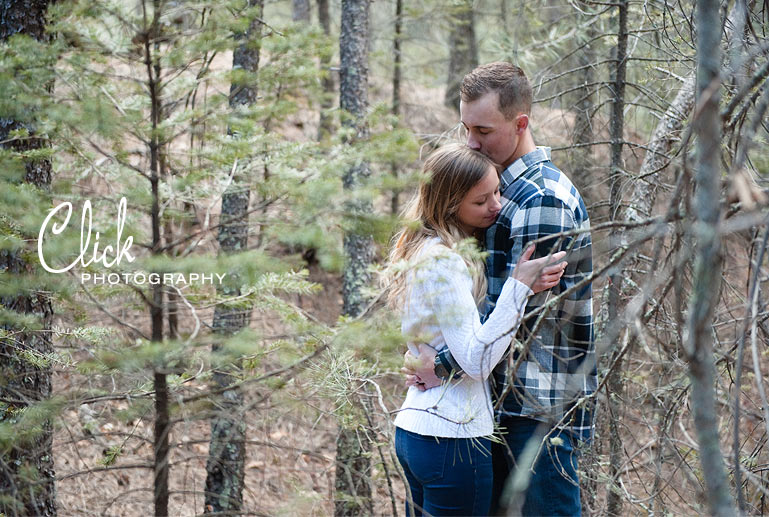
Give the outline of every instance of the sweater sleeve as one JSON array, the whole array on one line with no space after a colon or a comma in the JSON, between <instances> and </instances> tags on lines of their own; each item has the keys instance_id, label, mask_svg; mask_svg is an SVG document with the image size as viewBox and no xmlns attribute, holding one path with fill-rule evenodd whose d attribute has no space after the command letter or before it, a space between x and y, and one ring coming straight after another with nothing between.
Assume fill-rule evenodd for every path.
<instances>
[{"instance_id":1,"label":"sweater sleeve","mask_svg":"<svg viewBox=\"0 0 769 517\"><path fill-rule=\"evenodd\" d=\"M467 266L458 254L451 252L433 259L423 272L423 284L421 288L436 319L444 339L452 355L467 375L477 380L485 380L506 351L517 329L528 298L533 293L526 285L511 277L505 282L495 309L482 325L472 293L472 280Z\"/></svg>"}]
</instances>

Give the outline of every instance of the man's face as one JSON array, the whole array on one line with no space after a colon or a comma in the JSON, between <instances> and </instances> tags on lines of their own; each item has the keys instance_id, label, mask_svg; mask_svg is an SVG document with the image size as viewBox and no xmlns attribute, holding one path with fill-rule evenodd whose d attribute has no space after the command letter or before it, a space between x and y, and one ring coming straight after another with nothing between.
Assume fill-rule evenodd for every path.
<instances>
[{"instance_id":1,"label":"man's face","mask_svg":"<svg viewBox=\"0 0 769 517\"><path fill-rule=\"evenodd\" d=\"M506 167L514 161L515 152L518 146L521 133L518 129L520 117L525 116L520 114L507 121L498 108L498 92L492 91L473 101L468 102L460 101L460 108L461 121L467 132L467 145L471 148L479 151L495 162Z\"/></svg>"}]
</instances>

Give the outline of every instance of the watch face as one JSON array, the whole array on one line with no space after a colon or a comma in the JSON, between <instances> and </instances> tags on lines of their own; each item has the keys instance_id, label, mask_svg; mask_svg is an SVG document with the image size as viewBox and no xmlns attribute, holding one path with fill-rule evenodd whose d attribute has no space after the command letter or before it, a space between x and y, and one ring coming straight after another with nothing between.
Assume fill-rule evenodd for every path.
<instances>
[{"instance_id":1,"label":"watch face","mask_svg":"<svg viewBox=\"0 0 769 517\"><path fill-rule=\"evenodd\" d=\"M449 372L447 371L445 367L440 360L439 356L436 356L434 367L434 372L437 377L441 378L445 378L449 376Z\"/></svg>"}]
</instances>

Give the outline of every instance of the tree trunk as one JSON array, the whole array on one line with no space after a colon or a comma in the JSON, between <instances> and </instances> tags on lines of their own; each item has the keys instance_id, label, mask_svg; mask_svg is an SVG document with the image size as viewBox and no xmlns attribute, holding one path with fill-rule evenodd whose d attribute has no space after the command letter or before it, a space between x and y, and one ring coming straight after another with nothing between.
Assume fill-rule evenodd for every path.
<instances>
[{"instance_id":1,"label":"tree trunk","mask_svg":"<svg viewBox=\"0 0 769 517\"><path fill-rule=\"evenodd\" d=\"M161 71L158 53L159 45L150 38L145 38L143 51L145 68L147 76L147 90L150 100L152 135L149 142L150 162L152 250L152 255L160 255L162 243L160 208L161 203L160 183L164 173L161 166L161 148L163 144L157 130L162 121L162 104ZM169 486L169 457L170 453L169 438L171 426L169 408L169 395L165 368L161 365L155 368L153 375L153 388L155 393L154 450L154 508L156 517L168 517ZM164 287L161 282L152 286L152 302L150 306L151 332L151 340L155 343L163 343L163 313ZM145 29L147 34L158 34L161 9L160 0L152 0L152 19ZM148 10L145 2L142 9Z\"/></svg>"},{"instance_id":2,"label":"tree trunk","mask_svg":"<svg viewBox=\"0 0 769 517\"><path fill-rule=\"evenodd\" d=\"M500 0L500 18L503 30L505 34L509 34L508 24L509 22L508 9L509 11L508 0Z\"/></svg>"},{"instance_id":3,"label":"tree trunk","mask_svg":"<svg viewBox=\"0 0 769 517\"><path fill-rule=\"evenodd\" d=\"M309 0L292 0L292 18L294 22L304 22L309 23L311 19L310 12L310 4Z\"/></svg>"},{"instance_id":4,"label":"tree trunk","mask_svg":"<svg viewBox=\"0 0 769 517\"><path fill-rule=\"evenodd\" d=\"M335 84L330 72L331 64L331 56L326 54L320 55L320 61L322 73L322 88L321 109L318 134L318 140L322 140L329 136L333 130L332 118L328 113L333 106L335 93ZM331 37L331 30L329 4L329 0L318 0L318 16L319 22L327 38Z\"/></svg>"},{"instance_id":5,"label":"tree trunk","mask_svg":"<svg viewBox=\"0 0 769 517\"><path fill-rule=\"evenodd\" d=\"M669 162L668 156L682 129L685 122L688 118L694 104L695 74L691 73L685 80L671 104L664 114L657 126L650 141L639 172L641 179L634 182L628 206L625 212L625 218L632 221L641 221L651 216L652 208L656 198L657 175L666 168Z\"/></svg>"},{"instance_id":6,"label":"tree trunk","mask_svg":"<svg viewBox=\"0 0 769 517\"><path fill-rule=\"evenodd\" d=\"M720 29L719 2L715 0L699 0L696 7L697 47L697 107L693 127L697 139L696 156L696 190L694 202L695 218L693 228L696 241L693 287L687 324L687 337L684 343L689 362L689 373L691 381L691 403L699 445L699 454L710 514L719 516L736 515L736 509L730 493L729 483L719 444L718 413L715 404L715 370L712 339L712 323L714 306L718 298L721 276L720 238L718 232L721 208L719 203L721 175L720 167L721 121L719 113Z\"/></svg>"},{"instance_id":7,"label":"tree trunk","mask_svg":"<svg viewBox=\"0 0 769 517\"><path fill-rule=\"evenodd\" d=\"M401 58L402 30L403 4L403 0L396 0L396 7L394 31L393 46L394 56L392 89L393 87L391 113L397 117L400 115L401 96L400 98L401 80ZM391 214L397 215L399 208L399 195L400 191L396 188L393 192L391 198ZM399 171L398 170L397 164L393 163L391 169L393 176L397 177Z\"/></svg>"},{"instance_id":8,"label":"tree trunk","mask_svg":"<svg viewBox=\"0 0 769 517\"><path fill-rule=\"evenodd\" d=\"M403 0L396 0L396 8L394 24L393 51L394 60L393 63L392 104L391 111L394 115L398 116L400 112L401 99L400 94L402 74L401 63L402 57L401 53L402 35Z\"/></svg>"},{"instance_id":9,"label":"tree trunk","mask_svg":"<svg viewBox=\"0 0 769 517\"><path fill-rule=\"evenodd\" d=\"M340 108L352 116L345 123L355 130L354 142L358 142L368 140L369 130L365 119L368 106L368 52L367 48L369 0L344 0L342 6L342 31L340 37L340 54L341 60L340 81ZM345 254L347 259L344 276L343 292L344 304L344 314L355 317L363 310L365 301L361 289L369 282L369 275L366 270L373 259L373 241L371 236L348 233L345 239ZM351 190L357 188L361 180L369 175L368 163L360 163L347 170L343 178L344 188ZM372 210L368 204L357 204L351 207L353 213L367 213Z\"/></svg>"},{"instance_id":10,"label":"tree trunk","mask_svg":"<svg viewBox=\"0 0 769 517\"><path fill-rule=\"evenodd\" d=\"M478 52L475 37L473 4L471 0L464 0L452 10L450 21L451 26L450 33L450 58L447 82L447 88L444 101L445 106L459 109L461 82L464 76L478 65Z\"/></svg>"},{"instance_id":11,"label":"tree trunk","mask_svg":"<svg viewBox=\"0 0 769 517\"><path fill-rule=\"evenodd\" d=\"M696 74L693 70L685 79L674 99L657 125L649 143L639 172L640 180L634 182L625 214L625 219L630 221L639 222L650 217L652 213L652 208L656 200L658 180L656 176L666 168L670 160L669 156L683 129L684 124L688 119L694 106L696 83ZM727 40L733 40L734 28L740 24L736 19L740 13L740 2L736 2L727 16L727 22L724 26L724 33Z\"/></svg>"},{"instance_id":12,"label":"tree trunk","mask_svg":"<svg viewBox=\"0 0 769 517\"><path fill-rule=\"evenodd\" d=\"M582 41L583 50L577 54L577 65L584 68L579 72L578 81L585 86L577 90L573 109L575 116L572 141L575 146L571 153L571 170L569 176L582 195L587 206L590 207L596 200L594 194L594 181L591 174L595 166L595 161L592 143L595 139L593 129L593 116L595 109L593 88L591 84L595 83L595 64L598 60L595 43L588 43L597 35L593 24L589 24ZM580 466L584 473L580 478L581 488L580 492L584 508L594 508L597 493L599 486L597 481L601 467L600 462L602 442L594 439L590 447L584 452L580 461ZM600 406L602 419L596 418L596 428L600 427L605 419L605 406ZM579 7L587 11L590 6L580 1ZM587 13L581 17L585 19L594 15Z\"/></svg>"},{"instance_id":13,"label":"tree trunk","mask_svg":"<svg viewBox=\"0 0 769 517\"><path fill-rule=\"evenodd\" d=\"M595 83L595 64L597 60L597 54L595 50L595 43L587 43L597 35L593 24L589 24L584 37L583 50L577 54L577 64L581 69L577 80L585 86L576 91L576 99L573 109L575 117L572 141L576 146L572 153L572 168L570 176L589 206L596 201L593 197L594 186L591 176L592 170L595 166L593 148L591 144L594 140L592 116L595 108L594 103L594 97L591 84ZM581 8L587 8L586 4L580 3Z\"/></svg>"},{"instance_id":14,"label":"tree trunk","mask_svg":"<svg viewBox=\"0 0 769 517\"><path fill-rule=\"evenodd\" d=\"M204 513L214 513L218 515L236 515L241 513L244 482L244 471L246 428L242 393L236 389L223 391L221 399L216 401L217 412L211 423L211 437L206 472L205 504ZM250 193L247 179L236 174L230 186L223 195L218 238L221 254L246 251L248 243L248 212ZM233 52L233 68L240 68L254 74L258 71L260 53L261 21L264 0L249 0L249 7L256 10L255 17L246 33L236 37L243 42ZM247 327L250 320L250 308L235 308L220 304L215 307L212 327L215 333L225 336L230 336ZM229 104L234 108L255 103L257 96L257 84L231 84ZM220 369L214 372L213 380L216 388L225 388L233 384L235 379L229 369ZM241 294L236 274L231 276L228 283L217 288L217 294L228 297L235 297ZM220 348L215 344L212 348L214 355ZM236 370L240 364L234 364Z\"/></svg>"},{"instance_id":15,"label":"tree trunk","mask_svg":"<svg viewBox=\"0 0 769 517\"><path fill-rule=\"evenodd\" d=\"M622 156L624 133L625 84L628 31L627 27L628 9L628 0L620 0L618 4L618 13L619 21L613 89L613 99L611 121L610 204L610 220L615 220L620 214L622 182L624 171ZM607 496L607 513L611 516L622 516L623 499L617 487L623 458L623 448L620 430L621 426L624 390L623 385L623 347L615 345L611 362L614 366L607 382L609 419L610 459L609 470L612 484ZM622 273L610 275L607 313L609 325L618 325L621 300ZM616 231L610 236L612 252L621 246L621 241Z\"/></svg>"},{"instance_id":16,"label":"tree trunk","mask_svg":"<svg viewBox=\"0 0 769 517\"><path fill-rule=\"evenodd\" d=\"M354 129L353 143L367 140L369 133L365 118L368 105L368 40L369 0L343 0L342 5L340 45L340 107L351 116L344 123ZM372 495L370 481L371 469L369 444L365 435L352 428L341 427L337 438L335 516L369 515L373 513ZM344 237L345 267L343 277L343 311L345 315L354 317L361 313L367 303L362 289L370 282L369 266L373 260L373 240L371 235L364 235L350 231ZM347 191L356 189L361 181L369 175L368 163L362 162L345 171L342 184ZM368 203L352 202L346 206L351 215L371 213L372 208Z\"/></svg>"},{"instance_id":17,"label":"tree trunk","mask_svg":"<svg viewBox=\"0 0 769 517\"><path fill-rule=\"evenodd\" d=\"M52 353L51 330L53 310L49 296L43 291L4 296L0 302L5 308L20 314L36 317L41 328L35 330L24 330L11 324L4 324L1 328L13 336L0 339L0 424L15 422L25 410L49 399L52 391L52 371L50 367L36 365L24 358L28 353L48 355ZM15 516L53 516L57 514L55 477L52 447L53 429L50 417L46 414L34 429L15 440L9 449L4 450L0 463L0 515ZM0 3L0 39L5 42L11 35L22 33L40 41L46 41L45 25L48 0L5 0ZM35 275L35 269L22 252L1 251L0 256L0 273L11 276ZM26 161L24 181L46 192L50 188L52 176L51 162L47 160ZM26 128L33 137L35 133L34 125L0 117L0 142L5 141L11 131ZM46 145L42 139L31 138L0 145L17 152L31 151ZM28 236L28 240L33 241L35 236Z\"/></svg>"}]
</instances>

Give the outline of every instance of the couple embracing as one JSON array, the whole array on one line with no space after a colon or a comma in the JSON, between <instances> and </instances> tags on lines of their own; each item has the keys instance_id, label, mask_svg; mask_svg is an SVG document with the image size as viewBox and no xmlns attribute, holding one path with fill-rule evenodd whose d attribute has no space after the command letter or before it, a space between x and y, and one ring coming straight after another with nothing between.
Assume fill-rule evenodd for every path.
<instances>
[{"instance_id":1,"label":"couple embracing","mask_svg":"<svg viewBox=\"0 0 769 517\"><path fill-rule=\"evenodd\" d=\"M508 477L515 473L528 483L520 512L524 515L580 515L581 507L577 472L578 444L592 437L592 412L586 398L596 390L591 287L592 259L588 217L583 199L567 177L550 160L549 148L536 147L528 125L533 91L521 68L499 61L478 67L464 77L461 88L461 122L467 132L467 144L450 144L435 150L423 164L426 177L406 216L414 221L397 235L390 257L392 264L408 262L409 268L391 279L390 302L403 312L402 331L413 340L406 357L408 394L395 419L395 449L411 490L406 515L479 515L497 514ZM487 254L485 261L460 256L454 245L472 237Z\"/></svg>"}]
</instances>

